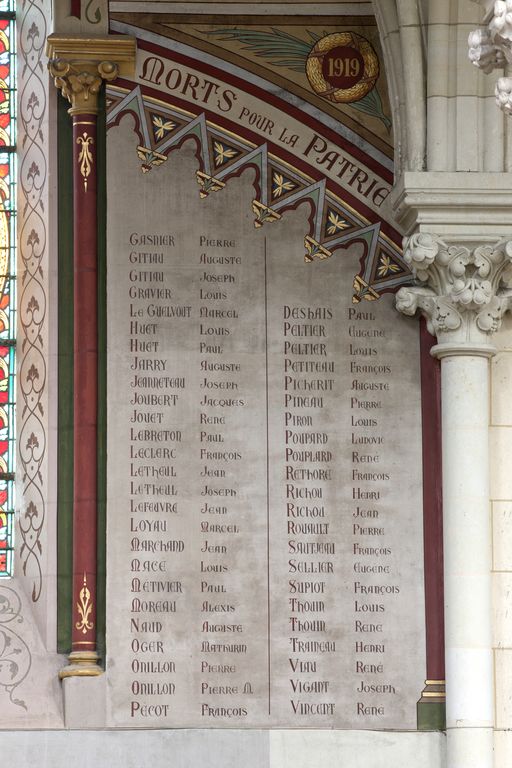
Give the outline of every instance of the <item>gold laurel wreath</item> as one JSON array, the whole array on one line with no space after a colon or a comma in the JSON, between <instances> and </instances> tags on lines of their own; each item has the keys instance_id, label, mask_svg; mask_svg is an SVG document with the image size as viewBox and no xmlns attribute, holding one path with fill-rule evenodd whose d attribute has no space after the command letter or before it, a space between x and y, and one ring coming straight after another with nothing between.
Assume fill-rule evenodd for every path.
<instances>
[{"instance_id":1,"label":"gold laurel wreath","mask_svg":"<svg viewBox=\"0 0 512 768\"><path fill-rule=\"evenodd\" d=\"M379 75L379 60L371 44L364 38L352 32L344 32L327 35L317 42L310 52L306 64L306 74L315 92L336 103L348 103L360 100L372 90ZM342 46L354 48L361 54L364 64L364 70L362 78L353 87L346 89L336 89L325 80L322 70L323 59L326 54L333 49Z\"/></svg>"}]
</instances>

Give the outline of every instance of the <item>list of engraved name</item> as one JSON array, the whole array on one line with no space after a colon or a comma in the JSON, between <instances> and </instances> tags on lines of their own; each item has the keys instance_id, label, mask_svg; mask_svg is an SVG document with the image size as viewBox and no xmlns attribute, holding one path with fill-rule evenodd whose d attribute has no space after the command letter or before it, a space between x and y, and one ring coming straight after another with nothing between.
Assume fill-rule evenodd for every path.
<instances>
[{"instance_id":1,"label":"list of engraved name","mask_svg":"<svg viewBox=\"0 0 512 768\"><path fill-rule=\"evenodd\" d=\"M396 646L397 624L406 615L398 548L409 523L398 513L400 455L389 440L400 409L399 377L404 358L390 342L390 324L377 303L353 304L348 267L341 260L326 267L278 256L261 236L250 248L239 234L221 238L217 231L179 232L127 230L110 290L118 296L114 322L119 348L110 369L110 387L116 398L110 414L109 461L115 446L116 475L110 493L112 545L123 586L121 605L113 610L120 639L115 641L130 661L123 673L118 709L122 722L141 727L165 725L389 728L401 718L407 680ZM411 601L415 588L409 584L404 598Z\"/></svg>"}]
</instances>

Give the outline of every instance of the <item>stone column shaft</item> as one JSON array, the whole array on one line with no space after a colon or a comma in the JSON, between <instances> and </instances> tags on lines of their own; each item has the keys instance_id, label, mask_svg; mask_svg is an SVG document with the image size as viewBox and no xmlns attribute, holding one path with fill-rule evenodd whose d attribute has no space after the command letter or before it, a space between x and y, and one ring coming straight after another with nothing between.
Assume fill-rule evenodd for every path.
<instances>
[{"instance_id":1,"label":"stone column shaft","mask_svg":"<svg viewBox=\"0 0 512 768\"><path fill-rule=\"evenodd\" d=\"M494 716L493 663L491 621L491 533L489 491L488 426L489 395L488 378L488 360L487 356L461 355L447 355L442 358L442 398L444 547L445 600L445 658L447 698L446 704L449 768L492 768L492 748Z\"/></svg>"},{"instance_id":2,"label":"stone column shaft","mask_svg":"<svg viewBox=\"0 0 512 768\"><path fill-rule=\"evenodd\" d=\"M430 353L435 341L427 329L424 319L422 319L420 333L422 408L423 468L423 521L424 539L426 646L426 675L425 686L418 704L418 727L424 731L436 727L442 729L446 728L445 713L446 681L445 676L444 637L443 536L442 501L441 386L441 365Z\"/></svg>"},{"instance_id":3,"label":"stone column shaft","mask_svg":"<svg viewBox=\"0 0 512 768\"><path fill-rule=\"evenodd\" d=\"M97 235L96 114L90 113L73 114L74 266L74 472L73 495L73 598L72 653L84 656L84 652L96 653L96 622L97 460L98 366L97 279Z\"/></svg>"}]
</instances>

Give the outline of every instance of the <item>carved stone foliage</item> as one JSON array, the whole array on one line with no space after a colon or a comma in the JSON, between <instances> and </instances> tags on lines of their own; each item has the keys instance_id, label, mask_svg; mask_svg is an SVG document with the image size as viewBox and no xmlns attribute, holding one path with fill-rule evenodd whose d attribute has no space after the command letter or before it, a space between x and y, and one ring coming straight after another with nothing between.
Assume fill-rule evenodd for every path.
<instances>
[{"instance_id":1,"label":"carved stone foliage","mask_svg":"<svg viewBox=\"0 0 512 768\"><path fill-rule=\"evenodd\" d=\"M470 33L468 41L469 45L469 57L473 64L488 75L496 69L503 69L506 64L512 64L512 0L495 0L490 19L487 26L476 30ZM512 77L500 77L497 82L495 90L497 105L507 114L512 114Z\"/></svg>"},{"instance_id":2,"label":"carved stone foliage","mask_svg":"<svg viewBox=\"0 0 512 768\"><path fill-rule=\"evenodd\" d=\"M17 626L22 623L20 598L12 588L0 585L0 689L8 693L10 702L27 710L25 702L20 699L16 698L16 689L27 677L31 667L32 661L30 650L16 630Z\"/></svg>"},{"instance_id":3,"label":"carved stone foliage","mask_svg":"<svg viewBox=\"0 0 512 768\"><path fill-rule=\"evenodd\" d=\"M404 314L413 316L418 310L426 317L429 330L442 343L489 345L489 336L499 329L504 313L512 307L512 241L501 241L495 244L485 244L474 247L459 243L447 242L436 235L417 233L404 241L404 257L416 278L416 285L399 289L396 299L397 309Z\"/></svg>"},{"instance_id":4,"label":"carved stone foliage","mask_svg":"<svg viewBox=\"0 0 512 768\"><path fill-rule=\"evenodd\" d=\"M20 515L19 520L20 541L19 556L23 573L32 583L32 600L37 603L42 593L42 571L43 539L46 511L45 499L47 494L44 465L47 460L46 410L47 390L46 350L44 341L47 331L47 237L45 199L47 191L47 167L45 146L47 142L46 114L47 106L45 83L44 50L47 34L47 26L43 3L39 0L24 0L19 5L19 57L19 286L18 401L18 438Z\"/></svg>"}]
</instances>

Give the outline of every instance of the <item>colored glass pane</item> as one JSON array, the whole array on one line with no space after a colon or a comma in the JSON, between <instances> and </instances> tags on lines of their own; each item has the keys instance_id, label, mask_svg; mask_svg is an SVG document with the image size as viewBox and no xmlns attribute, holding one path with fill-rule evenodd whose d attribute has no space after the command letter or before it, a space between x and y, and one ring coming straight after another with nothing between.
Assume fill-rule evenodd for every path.
<instances>
[{"instance_id":1,"label":"colored glass pane","mask_svg":"<svg viewBox=\"0 0 512 768\"><path fill-rule=\"evenodd\" d=\"M15 310L16 306L15 285L16 201L15 191L16 171L16 148L15 144L16 104L14 47L15 43L14 16L15 0L0 0L0 578L12 576L13 560L14 510L15 432Z\"/></svg>"},{"instance_id":2,"label":"colored glass pane","mask_svg":"<svg viewBox=\"0 0 512 768\"><path fill-rule=\"evenodd\" d=\"M15 86L16 82L13 53L13 49L15 38L14 19L3 18L0 10L0 147L11 148L14 144L16 116L15 112L16 106L16 93Z\"/></svg>"}]
</instances>

